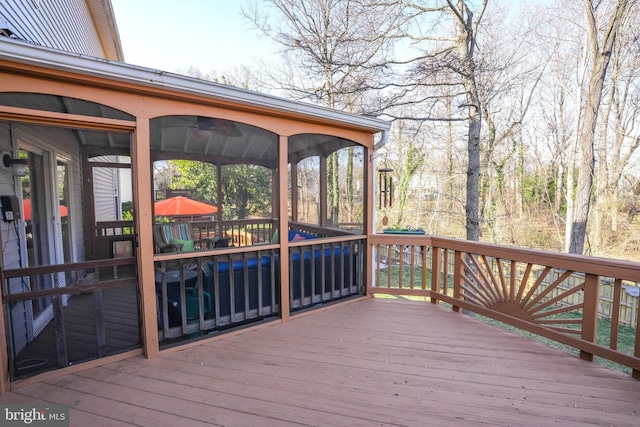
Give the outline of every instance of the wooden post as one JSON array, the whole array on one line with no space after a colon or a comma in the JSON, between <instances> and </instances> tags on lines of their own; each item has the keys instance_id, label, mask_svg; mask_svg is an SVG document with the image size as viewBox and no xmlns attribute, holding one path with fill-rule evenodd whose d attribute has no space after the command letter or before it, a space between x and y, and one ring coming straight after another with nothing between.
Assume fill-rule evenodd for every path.
<instances>
[{"instance_id":1,"label":"wooden post","mask_svg":"<svg viewBox=\"0 0 640 427\"><path fill-rule=\"evenodd\" d=\"M154 262L153 255L154 251L153 242L153 224L154 220L152 209L153 203L151 182L152 178L150 146L149 119L138 117L135 131L132 136L132 175L135 212L136 248L138 276L138 286L141 300L142 334L145 354L149 359L159 356L159 347L157 321L157 316Z\"/></svg>"},{"instance_id":2,"label":"wooden post","mask_svg":"<svg viewBox=\"0 0 640 427\"><path fill-rule=\"evenodd\" d=\"M283 322L287 322L290 317L289 266L288 223L289 225L287 196L288 192L287 172L288 162L288 138L285 136L279 136L278 165L278 171L279 211L279 230L280 258L280 282L281 286L280 293L281 299L280 304L281 318Z\"/></svg>"},{"instance_id":3,"label":"wooden post","mask_svg":"<svg viewBox=\"0 0 640 427\"><path fill-rule=\"evenodd\" d=\"M328 221L328 197L327 188L328 184L327 179L327 158L321 154L319 161L319 176L320 194L319 225L322 227L327 227Z\"/></svg>"},{"instance_id":4,"label":"wooden post","mask_svg":"<svg viewBox=\"0 0 640 427\"><path fill-rule=\"evenodd\" d=\"M614 289L612 301L611 326L610 344L610 348L616 350L617 348L618 335L619 323L621 300L622 284L622 280L618 278L619 279L615 279L614 285Z\"/></svg>"},{"instance_id":5,"label":"wooden post","mask_svg":"<svg viewBox=\"0 0 640 427\"><path fill-rule=\"evenodd\" d=\"M640 328L635 327L636 332L635 337L634 356L640 358ZM640 380L640 370L636 369L632 369L632 377L636 379ZM636 304L636 319L640 318L640 304ZM637 297L636 300L637 302Z\"/></svg>"},{"instance_id":6,"label":"wooden post","mask_svg":"<svg viewBox=\"0 0 640 427\"><path fill-rule=\"evenodd\" d=\"M359 250L365 250L364 267L364 283L367 297L373 297L374 277L373 269L374 267L374 246L369 244L369 237L373 235L375 231L375 226L373 222L374 211L373 204L375 201L373 190L374 177L373 176L373 150L363 146L364 151L363 164L364 169L363 173L365 182L365 199L363 205L364 212L363 213L364 222L363 227L363 234L368 237L364 242L364 246ZM379 279L379 256L378 258L378 267L375 275L375 279Z\"/></svg>"},{"instance_id":7,"label":"wooden post","mask_svg":"<svg viewBox=\"0 0 640 427\"><path fill-rule=\"evenodd\" d=\"M294 223L298 221L298 202L299 204L298 195L298 173L297 175L298 168L296 162L292 162L290 167L291 185L291 219Z\"/></svg>"},{"instance_id":8,"label":"wooden post","mask_svg":"<svg viewBox=\"0 0 640 427\"><path fill-rule=\"evenodd\" d=\"M597 329L598 307L599 276L586 273L584 285L583 308L582 329L581 338L586 341L595 342ZM594 354L580 350L580 358L589 361L594 361Z\"/></svg>"},{"instance_id":9,"label":"wooden post","mask_svg":"<svg viewBox=\"0 0 640 427\"><path fill-rule=\"evenodd\" d=\"M432 248L431 283L431 288L432 292L438 292L441 279L441 249L437 247L433 246ZM431 299L431 303L436 304L438 303L438 299L432 295ZM423 265L423 270L426 270L426 262ZM448 284L445 277L445 286L449 285ZM426 253L426 247L425 250Z\"/></svg>"},{"instance_id":10,"label":"wooden post","mask_svg":"<svg viewBox=\"0 0 640 427\"><path fill-rule=\"evenodd\" d=\"M462 297L462 276L464 273L464 269L462 261L462 253L459 251L455 251L454 256L454 282L453 297L459 301ZM460 306L453 305L452 310L461 314L462 310Z\"/></svg>"}]
</instances>

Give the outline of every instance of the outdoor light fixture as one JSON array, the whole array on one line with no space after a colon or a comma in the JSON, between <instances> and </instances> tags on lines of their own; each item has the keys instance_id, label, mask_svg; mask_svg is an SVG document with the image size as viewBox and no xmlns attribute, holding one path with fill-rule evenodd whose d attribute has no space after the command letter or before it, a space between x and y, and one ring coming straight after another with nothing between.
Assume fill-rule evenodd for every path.
<instances>
[{"instance_id":1,"label":"outdoor light fixture","mask_svg":"<svg viewBox=\"0 0 640 427\"><path fill-rule=\"evenodd\" d=\"M203 138L207 138L212 135L212 131L208 129L198 129L193 132L193 133L196 137Z\"/></svg>"},{"instance_id":2,"label":"outdoor light fixture","mask_svg":"<svg viewBox=\"0 0 640 427\"><path fill-rule=\"evenodd\" d=\"M18 158L14 158L8 153L2 153L2 165L3 169L7 170L12 168L12 174L15 176L27 176L27 159Z\"/></svg>"}]
</instances>

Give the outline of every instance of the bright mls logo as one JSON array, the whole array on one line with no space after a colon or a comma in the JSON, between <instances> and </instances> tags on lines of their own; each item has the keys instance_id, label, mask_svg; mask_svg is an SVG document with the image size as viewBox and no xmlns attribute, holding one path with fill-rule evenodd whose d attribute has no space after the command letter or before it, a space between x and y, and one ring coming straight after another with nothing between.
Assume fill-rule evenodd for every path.
<instances>
[{"instance_id":1,"label":"bright mls logo","mask_svg":"<svg viewBox=\"0 0 640 427\"><path fill-rule=\"evenodd\" d=\"M10 405L0 405L0 426L16 426L25 425L47 427L69 427L69 407L65 405L46 405L40 404L34 405L12 404Z\"/></svg>"}]
</instances>

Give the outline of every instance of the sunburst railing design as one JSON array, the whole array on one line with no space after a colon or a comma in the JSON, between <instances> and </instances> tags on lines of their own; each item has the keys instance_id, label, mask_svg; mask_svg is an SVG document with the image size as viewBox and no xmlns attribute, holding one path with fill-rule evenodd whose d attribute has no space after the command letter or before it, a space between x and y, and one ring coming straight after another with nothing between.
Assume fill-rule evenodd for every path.
<instances>
[{"instance_id":1,"label":"sunburst railing design","mask_svg":"<svg viewBox=\"0 0 640 427\"><path fill-rule=\"evenodd\" d=\"M367 263L373 267L368 295L381 294L430 300L431 303L450 305L455 312L467 311L488 317L513 327L579 350L581 358L592 361L597 356L630 368L632 377L640 379L640 330L637 326L640 315L640 263L519 248L431 236L407 236L375 235L368 238L373 249ZM625 336L619 338L620 328L630 328L632 336L625 329Z\"/></svg>"},{"instance_id":2,"label":"sunburst railing design","mask_svg":"<svg viewBox=\"0 0 640 427\"><path fill-rule=\"evenodd\" d=\"M462 275L462 297L467 302L513 316L563 333L580 335L582 320L584 279L575 284L569 282L568 278L576 278L575 272L571 270L555 271L558 277L554 280L550 275L554 269L550 267L537 266L531 263L518 263L506 261L499 258L492 258L482 255L466 254L461 261L464 271ZM537 278L532 276L532 271L538 271ZM572 318L560 317L566 314L572 314ZM570 324L574 327L565 327ZM523 271L522 275L517 273Z\"/></svg>"}]
</instances>

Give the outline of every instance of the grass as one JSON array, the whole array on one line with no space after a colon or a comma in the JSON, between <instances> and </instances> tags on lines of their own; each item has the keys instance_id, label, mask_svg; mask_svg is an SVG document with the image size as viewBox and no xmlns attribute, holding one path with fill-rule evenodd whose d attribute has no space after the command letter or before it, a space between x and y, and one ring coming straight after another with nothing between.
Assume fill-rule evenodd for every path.
<instances>
[{"instance_id":1,"label":"grass","mask_svg":"<svg viewBox=\"0 0 640 427\"><path fill-rule=\"evenodd\" d=\"M390 288L399 288L400 268L396 266L389 267L391 271ZM402 282L403 288L409 289L411 281L411 269L405 266L402 272ZM423 267L415 267L414 272L414 288L422 288L422 283ZM378 287L385 288L389 282L388 268L380 269L379 282ZM427 268L426 277L425 289L431 289L431 270ZM453 278L450 273L448 281L448 285L450 289L453 289Z\"/></svg>"},{"instance_id":2,"label":"grass","mask_svg":"<svg viewBox=\"0 0 640 427\"><path fill-rule=\"evenodd\" d=\"M488 324L490 324L520 335L554 348L558 349L577 356L579 355L579 350L574 348L523 330L484 316L477 315L476 318ZM622 325L618 327L618 341L617 350L626 354L633 355L635 342L635 328ZM596 343L602 346L610 348L611 326L611 321L608 319L598 319L597 324ZM631 369L625 366L600 357L595 357L595 362L611 369L617 370L625 373L631 376ZM570 312L557 316L559 318L580 318L582 314L574 312Z\"/></svg>"}]
</instances>

